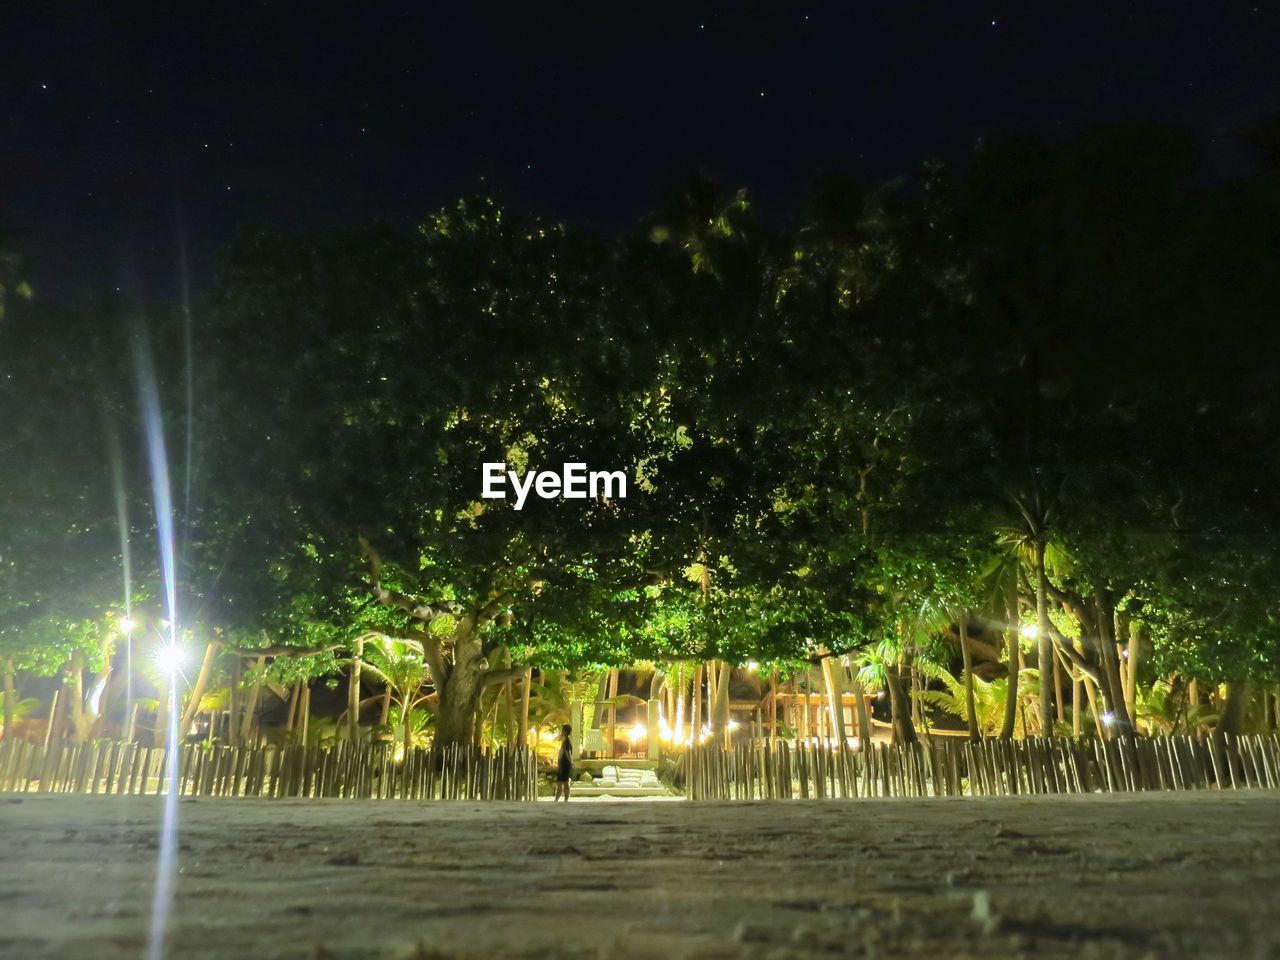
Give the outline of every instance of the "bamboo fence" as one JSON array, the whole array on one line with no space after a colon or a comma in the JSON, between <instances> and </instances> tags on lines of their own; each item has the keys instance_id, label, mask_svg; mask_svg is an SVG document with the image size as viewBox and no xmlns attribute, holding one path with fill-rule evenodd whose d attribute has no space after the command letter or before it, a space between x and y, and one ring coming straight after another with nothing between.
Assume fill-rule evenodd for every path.
<instances>
[{"instance_id":1,"label":"bamboo fence","mask_svg":"<svg viewBox=\"0 0 1280 960\"><path fill-rule=\"evenodd\" d=\"M537 765L533 754L525 748L482 749L456 746L410 751L397 761L392 746L339 743L331 746L239 747L184 744L178 750L178 788L180 795L201 797L344 798L423 800L535 800L537 796ZM120 741L95 741L82 744L41 744L7 740L0 743L0 793L38 792L140 796L166 793L167 749Z\"/></svg>"},{"instance_id":2,"label":"bamboo fence","mask_svg":"<svg viewBox=\"0 0 1280 960\"><path fill-rule=\"evenodd\" d=\"M1180 736L1108 739L1041 738L971 742L948 739L910 745L872 743L867 750L827 741L770 744L768 740L743 741L732 752L712 744L689 748L680 761L678 775L690 800L845 799L880 797L936 797L1103 793L1213 789L1280 788L1280 734L1215 738Z\"/></svg>"}]
</instances>

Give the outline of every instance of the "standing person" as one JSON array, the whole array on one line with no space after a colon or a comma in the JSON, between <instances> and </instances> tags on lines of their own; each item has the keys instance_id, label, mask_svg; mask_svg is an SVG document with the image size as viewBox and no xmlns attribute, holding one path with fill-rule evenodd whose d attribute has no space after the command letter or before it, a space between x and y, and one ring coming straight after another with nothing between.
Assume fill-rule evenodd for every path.
<instances>
[{"instance_id":1,"label":"standing person","mask_svg":"<svg viewBox=\"0 0 1280 960\"><path fill-rule=\"evenodd\" d=\"M564 799L567 803L570 793L570 784L574 768L571 741L572 727L566 724L562 726L561 735L561 744L557 759L556 786L555 800Z\"/></svg>"}]
</instances>

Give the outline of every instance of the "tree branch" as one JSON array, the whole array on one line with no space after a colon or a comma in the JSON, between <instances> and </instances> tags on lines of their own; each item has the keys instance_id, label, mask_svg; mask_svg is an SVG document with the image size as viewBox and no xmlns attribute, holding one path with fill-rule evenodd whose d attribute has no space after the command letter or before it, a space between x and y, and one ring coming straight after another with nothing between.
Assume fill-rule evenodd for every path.
<instances>
[{"instance_id":1,"label":"tree branch","mask_svg":"<svg viewBox=\"0 0 1280 960\"><path fill-rule=\"evenodd\" d=\"M527 668L521 665L520 667L501 668L488 671L483 676L481 682L484 688L501 683L523 678Z\"/></svg>"},{"instance_id":2,"label":"tree branch","mask_svg":"<svg viewBox=\"0 0 1280 960\"><path fill-rule=\"evenodd\" d=\"M223 646L224 651L238 657L247 658L267 657L278 658L298 658L326 653L345 648L346 644L342 642L315 648L291 646L283 646L256 648L247 648Z\"/></svg>"}]
</instances>

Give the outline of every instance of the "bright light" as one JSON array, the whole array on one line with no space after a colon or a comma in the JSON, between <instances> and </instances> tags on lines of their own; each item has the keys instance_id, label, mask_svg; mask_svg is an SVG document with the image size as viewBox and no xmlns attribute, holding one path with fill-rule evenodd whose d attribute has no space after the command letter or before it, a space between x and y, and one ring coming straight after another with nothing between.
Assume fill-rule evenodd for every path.
<instances>
[{"instance_id":1,"label":"bright light","mask_svg":"<svg viewBox=\"0 0 1280 960\"><path fill-rule=\"evenodd\" d=\"M118 625L121 632L125 634L128 634L132 632L136 626L136 622L132 618L125 616L120 620Z\"/></svg>"},{"instance_id":2,"label":"bright light","mask_svg":"<svg viewBox=\"0 0 1280 960\"><path fill-rule=\"evenodd\" d=\"M1026 624L1021 627L1021 636L1027 639L1033 639L1037 637L1039 633L1038 626L1034 624Z\"/></svg>"},{"instance_id":3,"label":"bright light","mask_svg":"<svg viewBox=\"0 0 1280 960\"><path fill-rule=\"evenodd\" d=\"M184 652L177 646L167 644L158 648L154 655L154 661L157 667L165 674L174 674L180 669L184 660Z\"/></svg>"},{"instance_id":4,"label":"bright light","mask_svg":"<svg viewBox=\"0 0 1280 960\"><path fill-rule=\"evenodd\" d=\"M740 725L737 721L733 720L729 720L727 725L728 731L734 731L739 729Z\"/></svg>"},{"instance_id":5,"label":"bright light","mask_svg":"<svg viewBox=\"0 0 1280 960\"><path fill-rule=\"evenodd\" d=\"M754 672L758 670L760 666L759 662L753 660L746 663L746 669L751 672Z\"/></svg>"},{"instance_id":6,"label":"bright light","mask_svg":"<svg viewBox=\"0 0 1280 960\"><path fill-rule=\"evenodd\" d=\"M1108 712L1103 714L1101 718L1105 726L1111 726L1115 724L1116 720L1114 713Z\"/></svg>"},{"instance_id":7,"label":"bright light","mask_svg":"<svg viewBox=\"0 0 1280 960\"><path fill-rule=\"evenodd\" d=\"M642 723L638 722L631 728L630 735L630 740L633 742L647 738L647 729Z\"/></svg>"}]
</instances>

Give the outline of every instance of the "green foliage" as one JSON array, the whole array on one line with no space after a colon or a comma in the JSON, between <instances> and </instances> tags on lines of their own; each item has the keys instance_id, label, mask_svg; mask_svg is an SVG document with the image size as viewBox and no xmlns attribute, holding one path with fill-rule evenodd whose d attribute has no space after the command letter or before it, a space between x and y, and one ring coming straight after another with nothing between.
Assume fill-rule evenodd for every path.
<instances>
[{"instance_id":1,"label":"green foliage","mask_svg":"<svg viewBox=\"0 0 1280 960\"><path fill-rule=\"evenodd\" d=\"M336 680L361 637L370 675L391 686L412 720L428 687L436 730L479 715L500 738L511 725L499 683L529 664L542 670L534 721L550 725L568 708L556 674L645 661L752 660L787 667L846 654L868 686L883 683L886 668L913 664L943 685L925 699L955 713L951 634L962 616L1031 623L1043 547L1051 626L1085 667L1103 669L1103 635L1137 629L1150 674L1280 681L1280 536L1276 326L1261 322L1280 308L1280 274L1272 268L1280 195L1273 176L1188 189L1193 157L1184 137L1162 129L1098 129L1054 148L1026 141L983 145L964 170L927 166L917 177L871 189L833 177L818 183L795 228L773 235L756 221L747 194L697 179L683 185L637 234L611 242L505 209L489 197L472 197L429 215L413 233L386 227L336 234L247 233L226 252L218 284L196 312L192 459L170 465L195 491L181 518L180 605L187 642L311 654L269 657L269 681ZM119 464L139 617L155 622L158 587L122 309L67 315L10 299L0 329L0 542L0 660L34 673L97 668L119 651L120 533L110 463ZM518 470L578 462L627 473L627 499L501 501L480 498L480 464L498 460ZM184 411L183 325L163 314L148 319L166 410ZM999 728L1006 680L974 681L984 730ZM1153 730L1174 722L1153 687L1137 718ZM15 291L15 262L0 255L0 291ZM1019 700L1037 695L1032 669L1020 676ZM186 439L183 417L173 416L168 434Z\"/></svg>"}]
</instances>

